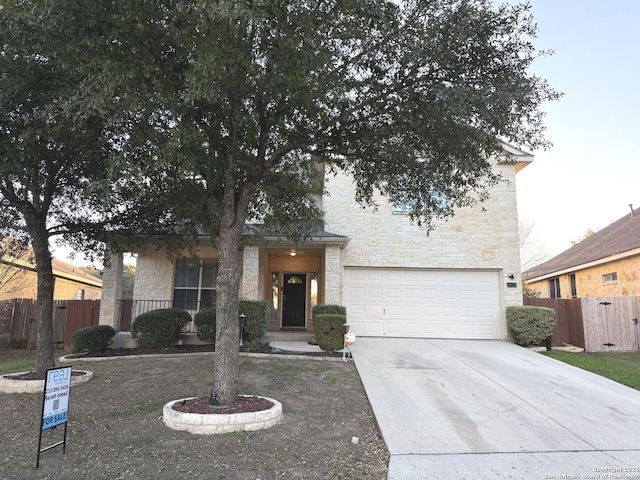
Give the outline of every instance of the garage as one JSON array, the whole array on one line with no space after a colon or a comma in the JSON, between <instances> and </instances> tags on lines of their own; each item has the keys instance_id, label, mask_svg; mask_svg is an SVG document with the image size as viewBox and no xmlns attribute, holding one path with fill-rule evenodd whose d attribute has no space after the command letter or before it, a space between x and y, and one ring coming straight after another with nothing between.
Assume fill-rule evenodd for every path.
<instances>
[{"instance_id":1,"label":"garage","mask_svg":"<svg viewBox=\"0 0 640 480\"><path fill-rule=\"evenodd\" d=\"M505 334L501 289L500 272L493 270L432 270L346 267L344 271L344 302L347 308L350 331L357 335L372 336L430 338L481 339L502 339Z\"/></svg>"}]
</instances>

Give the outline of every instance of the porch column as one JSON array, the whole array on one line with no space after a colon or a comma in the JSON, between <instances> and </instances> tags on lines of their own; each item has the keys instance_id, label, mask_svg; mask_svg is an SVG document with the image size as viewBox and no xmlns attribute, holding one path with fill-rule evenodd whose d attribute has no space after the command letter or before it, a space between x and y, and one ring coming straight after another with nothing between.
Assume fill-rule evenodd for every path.
<instances>
[{"instance_id":1,"label":"porch column","mask_svg":"<svg viewBox=\"0 0 640 480\"><path fill-rule=\"evenodd\" d=\"M109 254L108 262L105 262L102 280L102 291L100 307L99 325L109 325L118 331L118 313L119 301L122 297L123 285L123 253L117 254Z\"/></svg>"},{"instance_id":2,"label":"porch column","mask_svg":"<svg viewBox=\"0 0 640 480\"><path fill-rule=\"evenodd\" d=\"M324 304L334 304L343 305L343 277L342 254L342 248L338 245L328 245L325 247L324 284Z\"/></svg>"},{"instance_id":3,"label":"porch column","mask_svg":"<svg viewBox=\"0 0 640 480\"><path fill-rule=\"evenodd\" d=\"M243 267L240 292L240 296L245 299L252 300L261 300L262 296L259 293L260 262L259 261L259 247L249 246L244 248L243 257Z\"/></svg>"}]
</instances>

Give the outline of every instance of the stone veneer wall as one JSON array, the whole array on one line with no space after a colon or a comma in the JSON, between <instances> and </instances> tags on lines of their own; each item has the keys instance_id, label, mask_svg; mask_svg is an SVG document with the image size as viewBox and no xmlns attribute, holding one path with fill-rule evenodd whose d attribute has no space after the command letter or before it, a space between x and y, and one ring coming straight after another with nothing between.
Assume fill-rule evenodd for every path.
<instances>
[{"instance_id":1,"label":"stone veneer wall","mask_svg":"<svg viewBox=\"0 0 640 480\"><path fill-rule=\"evenodd\" d=\"M118 330L118 301L122 298L123 278L123 258L122 254L114 254L110 256L109 262L105 262L102 279L102 296L100 306L99 325L108 325Z\"/></svg>"},{"instance_id":2,"label":"stone veneer wall","mask_svg":"<svg viewBox=\"0 0 640 480\"><path fill-rule=\"evenodd\" d=\"M324 280L324 304L343 304L343 277L344 271L342 267L342 261L343 251L340 246L332 245L327 245L325 249Z\"/></svg>"},{"instance_id":3,"label":"stone veneer wall","mask_svg":"<svg viewBox=\"0 0 640 480\"><path fill-rule=\"evenodd\" d=\"M173 296L174 262L162 251L150 251L149 250L139 252L136 263L136 273L133 298L136 300L172 300Z\"/></svg>"},{"instance_id":4,"label":"stone veneer wall","mask_svg":"<svg viewBox=\"0 0 640 480\"><path fill-rule=\"evenodd\" d=\"M504 305L522 305L517 207L514 164L499 164L494 167L502 174L503 180L491 190L491 198L481 205L456 210L455 216L446 221L439 221L429 235L423 227L412 224L407 215L393 213L391 204L381 195L377 196L378 209L361 207L355 200L355 188L353 180L344 174L328 175L325 184L329 194L323 198L326 230L350 237L351 241L344 251L342 266L415 268L432 269L495 269L503 272ZM341 301L342 283L341 278L336 279L336 285L328 274L326 300L337 292ZM326 270L336 268L332 254L327 253ZM517 288L507 288L506 282L517 282ZM515 281L508 278L509 273L514 275Z\"/></svg>"},{"instance_id":5,"label":"stone veneer wall","mask_svg":"<svg viewBox=\"0 0 640 480\"><path fill-rule=\"evenodd\" d=\"M244 249L242 262L243 268L240 289L240 297L249 300L262 300L260 271L260 261L259 248L254 246L249 246Z\"/></svg>"}]
</instances>

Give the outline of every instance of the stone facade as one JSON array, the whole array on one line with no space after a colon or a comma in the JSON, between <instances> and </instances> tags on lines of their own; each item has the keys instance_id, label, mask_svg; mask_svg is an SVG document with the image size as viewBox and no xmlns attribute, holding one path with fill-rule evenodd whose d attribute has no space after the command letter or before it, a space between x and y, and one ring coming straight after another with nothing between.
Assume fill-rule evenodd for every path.
<instances>
[{"instance_id":1,"label":"stone facade","mask_svg":"<svg viewBox=\"0 0 640 480\"><path fill-rule=\"evenodd\" d=\"M562 274L552 278L559 278L561 298L572 298L570 279L571 274L575 274L576 290L576 297L581 298L635 296L640 296L640 254L584 268L578 267L575 271ZM528 288L539 293L539 298L550 298L549 278L535 282L527 283ZM617 279L612 281L608 280L603 276L616 273Z\"/></svg>"},{"instance_id":2,"label":"stone facade","mask_svg":"<svg viewBox=\"0 0 640 480\"><path fill-rule=\"evenodd\" d=\"M100 305L100 318L99 323L102 325L109 325L118 331L118 310L119 302L122 297L123 285L123 254L111 254L108 262L105 262L105 266L103 272L103 294Z\"/></svg>"},{"instance_id":3,"label":"stone facade","mask_svg":"<svg viewBox=\"0 0 640 480\"><path fill-rule=\"evenodd\" d=\"M273 300L276 307L282 308L281 288L273 285L276 272L281 282L283 272L313 274L317 274L316 302L327 304L344 304L343 288L345 267L389 267L409 269L454 269L489 270L499 272L503 281L500 296L503 306L522 304L522 289L519 281L520 275L519 241L516 196L516 163L497 163L493 166L502 176L502 181L493 188L490 199L478 206L456 210L454 218L438 222L430 233L410 221L407 215L394 213L391 204L381 196L376 197L378 208L363 208L356 202L353 180L345 174L327 175L325 180L326 193L320 201L325 213L325 231L339 236L319 238L299 247L287 241L259 247L249 246L244 251L241 296L246 299ZM163 253L151 247L137 252L137 268L134 292L134 300L172 300L175 264ZM196 253L202 258L216 258L217 254L212 247L200 247ZM312 329L311 316L312 292L308 288L306 330ZM269 328L274 330L280 328L281 323L277 312ZM288 255L296 247L303 251L297 256ZM109 323L108 318L101 319L101 323Z\"/></svg>"},{"instance_id":4,"label":"stone facade","mask_svg":"<svg viewBox=\"0 0 640 480\"><path fill-rule=\"evenodd\" d=\"M136 300L171 300L173 295L174 261L168 257L165 252L150 248L142 251L138 252L136 263L136 273L133 298Z\"/></svg>"},{"instance_id":5,"label":"stone facade","mask_svg":"<svg viewBox=\"0 0 640 480\"><path fill-rule=\"evenodd\" d=\"M324 197L325 217L325 229L347 236L351 239L343 254L342 267L386 267L428 269L490 269L503 271L505 305L522 305L522 289L519 281L516 287L507 288L505 284L515 282L507 276L511 274L518 279L520 275L520 267L515 168L515 164L501 164L494 167L501 173L503 180L493 188L490 199L481 205L457 210L451 219L437 222L435 227L428 235L425 229L412 223L407 215L394 213L391 205L382 195L376 198L377 208L362 208L355 200L355 187L352 180L345 175L329 176L326 185L330 194ZM336 288L341 292L339 283Z\"/></svg>"}]
</instances>

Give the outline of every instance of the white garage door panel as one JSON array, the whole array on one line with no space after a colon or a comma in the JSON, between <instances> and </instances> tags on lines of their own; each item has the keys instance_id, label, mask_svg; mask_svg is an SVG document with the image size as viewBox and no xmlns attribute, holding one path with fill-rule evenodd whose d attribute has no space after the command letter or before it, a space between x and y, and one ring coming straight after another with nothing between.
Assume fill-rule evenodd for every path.
<instances>
[{"instance_id":1,"label":"white garage door panel","mask_svg":"<svg viewBox=\"0 0 640 480\"><path fill-rule=\"evenodd\" d=\"M345 268L344 286L345 298L351 330L355 335L437 338L497 339L503 338L504 334L499 272L495 271L373 269Z\"/></svg>"}]
</instances>

